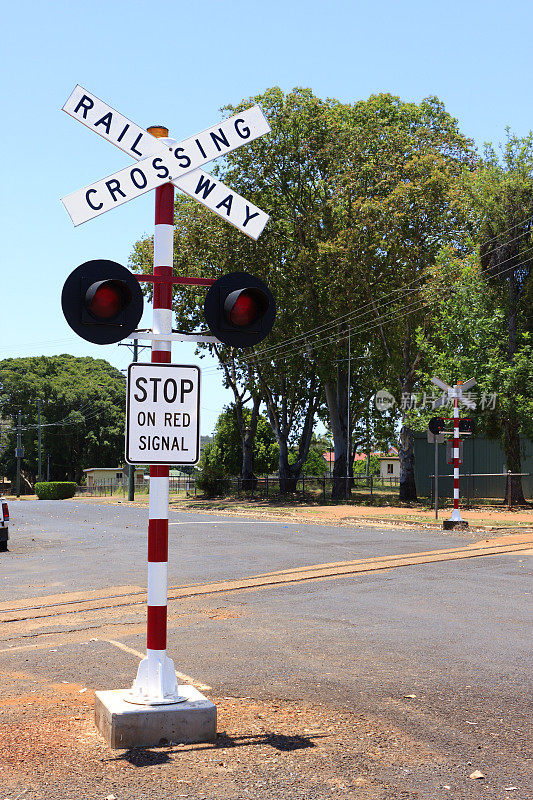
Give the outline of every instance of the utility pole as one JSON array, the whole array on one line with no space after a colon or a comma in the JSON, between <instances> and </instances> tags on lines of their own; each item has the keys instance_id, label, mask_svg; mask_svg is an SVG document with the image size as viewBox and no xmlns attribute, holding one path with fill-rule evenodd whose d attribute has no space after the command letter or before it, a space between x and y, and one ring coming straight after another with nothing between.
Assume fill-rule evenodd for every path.
<instances>
[{"instance_id":1,"label":"utility pole","mask_svg":"<svg viewBox=\"0 0 533 800\"><path fill-rule=\"evenodd\" d=\"M439 437L435 435L434 440L434 490L435 498L434 496L435 506L435 519L438 519L438 507L439 503L438 484L438 451Z\"/></svg>"},{"instance_id":2,"label":"utility pole","mask_svg":"<svg viewBox=\"0 0 533 800\"><path fill-rule=\"evenodd\" d=\"M16 494L17 498L20 497L21 483L21 459L23 454L21 438L21 409L18 412L17 438L16 455L17 464L16 473Z\"/></svg>"},{"instance_id":3,"label":"utility pole","mask_svg":"<svg viewBox=\"0 0 533 800\"><path fill-rule=\"evenodd\" d=\"M351 365L351 326L348 329L348 354L347 389L347 449L346 472L346 500L349 497L350 477L351 443L350 442L350 403Z\"/></svg>"},{"instance_id":4,"label":"utility pole","mask_svg":"<svg viewBox=\"0 0 533 800\"><path fill-rule=\"evenodd\" d=\"M367 488L370 474L370 458L371 454L370 435L370 403L368 403L366 411L366 470L365 468L366 476L366 482Z\"/></svg>"},{"instance_id":5,"label":"utility pole","mask_svg":"<svg viewBox=\"0 0 533 800\"><path fill-rule=\"evenodd\" d=\"M41 446L42 442L41 437L41 403L42 401L40 397L37 398L38 416L38 481L40 482L42 479L42 455Z\"/></svg>"}]
</instances>

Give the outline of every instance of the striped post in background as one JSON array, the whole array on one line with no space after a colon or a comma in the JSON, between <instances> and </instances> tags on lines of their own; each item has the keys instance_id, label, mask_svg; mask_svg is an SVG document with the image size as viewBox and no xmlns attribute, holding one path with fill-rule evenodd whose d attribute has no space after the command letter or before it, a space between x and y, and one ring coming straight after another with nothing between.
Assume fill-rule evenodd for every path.
<instances>
[{"instance_id":1,"label":"striped post in background","mask_svg":"<svg viewBox=\"0 0 533 800\"><path fill-rule=\"evenodd\" d=\"M128 698L132 702L154 705L184 701L186 697L179 697L177 682L173 661L166 655L167 637L168 536L169 500L169 465L152 465L150 470L148 546L147 619L147 656L140 663L136 679ZM168 183L156 189L154 245L154 276L172 277L173 247L174 185ZM153 283L153 333L170 335L172 331L172 283ZM171 363L171 338L152 342L151 363ZM158 126L148 128L149 133L160 138L168 138L168 129Z\"/></svg>"},{"instance_id":2,"label":"striped post in background","mask_svg":"<svg viewBox=\"0 0 533 800\"><path fill-rule=\"evenodd\" d=\"M454 402L454 425L453 448L454 478L453 509L451 517L451 521L462 521L459 506L459 396L460 388L464 382L458 380L455 387Z\"/></svg>"}]
</instances>

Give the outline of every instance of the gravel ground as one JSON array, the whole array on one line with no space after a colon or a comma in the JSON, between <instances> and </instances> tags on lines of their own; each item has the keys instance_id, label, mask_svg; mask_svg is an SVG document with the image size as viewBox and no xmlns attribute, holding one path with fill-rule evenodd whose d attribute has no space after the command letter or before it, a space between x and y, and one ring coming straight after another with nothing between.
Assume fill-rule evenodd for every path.
<instances>
[{"instance_id":1,"label":"gravel ground","mask_svg":"<svg viewBox=\"0 0 533 800\"><path fill-rule=\"evenodd\" d=\"M2 673L5 690L0 705L0 799L5 800L161 800L185 798L192 800L249 799L324 800L328 798L358 798L362 800L437 800L444 798L498 800L504 797L528 798L527 744L514 741L514 752L508 753L507 726L488 725L491 730L476 722L445 737L432 730L430 717L417 697L400 697L394 702L412 722L398 725L383 715L343 711L326 705L282 700L260 700L247 697L213 697L219 710L218 737L214 744L172 745L148 749L110 750L93 725L93 693L79 684L66 683L51 684L30 673ZM512 784L498 773L499 756L512 763L515 778ZM468 777L478 768L486 776L480 779Z\"/></svg>"}]
</instances>

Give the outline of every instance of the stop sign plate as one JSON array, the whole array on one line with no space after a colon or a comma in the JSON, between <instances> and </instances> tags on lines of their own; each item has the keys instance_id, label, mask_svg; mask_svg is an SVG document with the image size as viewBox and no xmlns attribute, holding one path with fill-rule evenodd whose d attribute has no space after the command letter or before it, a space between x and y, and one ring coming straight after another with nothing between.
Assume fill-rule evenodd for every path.
<instances>
[{"instance_id":1,"label":"stop sign plate","mask_svg":"<svg viewBox=\"0 0 533 800\"><path fill-rule=\"evenodd\" d=\"M197 464L200 453L200 370L194 365L159 364L134 363L129 365L128 378L126 424L126 461L131 464Z\"/></svg>"}]
</instances>

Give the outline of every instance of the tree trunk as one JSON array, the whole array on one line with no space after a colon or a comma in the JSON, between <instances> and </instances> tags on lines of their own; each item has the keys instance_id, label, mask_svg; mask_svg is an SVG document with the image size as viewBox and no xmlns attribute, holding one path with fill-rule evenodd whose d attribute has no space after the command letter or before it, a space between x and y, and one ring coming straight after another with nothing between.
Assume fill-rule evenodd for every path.
<instances>
[{"instance_id":1,"label":"tree trunk","mask_svg":"<svg viewBox=\"0 0 533 800\"><path fill-rule=\"evenodd\" d=\"M410 502L417 501L417 494L414 473L414 445L410 429L403 423L400 433L399 459L400 463L399 501L404 502Z\"/></svg>"},{"instance_id":2,"label":"tree trunk","mask_svg":"<svg viewBox=\"0 0 533 800\"><path fill-rule=\"evenodd\" d=\"M333 500L345 500L350 498L350 481L346 474L347 464L347 375L339 370L336 384L330 380L325 383L325 393L334 445L334 463L332 492L331 496Z\"/></svg>"},{"instance_id":3,"label":"tree trunk","mask_svg":"<svg viewBox=\"0 0 533 800\"><path fill-rule=\"evenodd\" d=\"M261 402L261 397L254 397L250 421L249 425L245 425L244 418L241 405L236 412L238 425L241 436L242 456L242 466L241 470L242 484L243 489L255 489L257 485L257 479L253 471L253 453L259 415L259 410Z\"/></svg>"},{"instance_id":4,"label":"tree trunk","mask_svg":"<svg viewBox=\"0 0 533 800\"><path fill-rule=\"evenodd\" d=\"M282 441L278 440L279 448L279 489L281 494L288 494L296 492L297 484L301 468L296 471L293 464L292 466L288 460L288 448L286 440Z\"/></svg>"},{"instance_id":5,"label":"tree trunk","mask_svg":"<svg viewBox=\"0 0 533 800\"><path fill-rule=\"evenodd\" d=\"M507 470L513 473L521 473L521 467L520 438L520 433L518 421L512 413L505 423L504 428L504 450L506 458ZM506 481L505 496L505 502L509 505L527 505L523 491L522 480L518 475L510 478Z\"/></svg>"},{"instance_id":6,"label":"tree trunk","mask_svg":"<svg viewBox=\"0 0 533 800\"><path fill-rule=\"evenodd\" d=\"M25 471L26 470L21 469L21 494L32 494L34 491L34 483L32 483L31 478Z\"/></svg>"},{"instance_id":7,"label":"tree trunk","mask_svg":"<svg viewBox=\"0 0 533 800\"><path fill-rule=\"evenodd\" d=\"M255 394L251 387L249 390L253 400L253 404L249 426L244 419L245 396L247 391L246 385L240 391L238 376L235 359L231 358L227 360L223 359L219 348L215 346L214 350L224 371L227 383L232 390L234 395L233 408L241 440L242 456L241 475L243 489L256 489L257 479L253 473L253 455L255 436L257 428L261 398Z\"/></svg>"},{"instance_id":8,"label":"tree trunk","mask_svg":"<svg viewBox=\"0 0 533 800\"><path fill-rule=\"evenodd\" d=\"M288 443L292 425L291 416L289 412L284 380L281 381L281 397L277 398L272 393L263 377L260 368L256 367L257 371L264 393L264 398L267 408L267 415L279 448L279 489L281 494L294 493L304 463L307 458L312 440L313 426L321 395L321 389L317 384L317 379L314 373L311 379L308 396L305 400L306 409L303 427L299 438L298 453L294 463L290 464L288 459L289 455Z\"/></svg>"}]
</instances>

